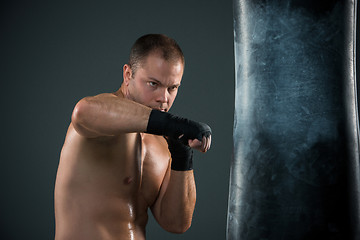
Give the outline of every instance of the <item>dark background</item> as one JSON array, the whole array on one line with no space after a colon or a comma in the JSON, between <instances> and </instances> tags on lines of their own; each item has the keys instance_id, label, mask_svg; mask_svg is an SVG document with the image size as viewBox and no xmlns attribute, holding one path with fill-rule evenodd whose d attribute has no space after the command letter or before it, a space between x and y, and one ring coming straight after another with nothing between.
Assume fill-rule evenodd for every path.
<instances>
[{"instance_id":1,"label":"dark background","mask_svg":"<svg viewBox=\"0 0 360 240\"><path fill-rule=\"evenodd\" d=\"M225 239L228 192L229 168L232 152L232 138L234 98L234 75L232 1L213 0L193 1L173 1L162 0L122 1L3 1L0 5L0 91L1 150L0 169L0 239L53 239L55 230L53 196L56 173L61 149L74 105L83 97L100 93L117 91L122 81L122 67L127 61L130 47L137 38L148 33L163 33L177 40L182 48L186 58L185 72L179 94L171 112L188 118L209 123L213 130L213 148L206 154L196 153L194 163L198 197L192 227L183 235L169 234L163 230L150 218L147 230L148 239Z\"/></svg>"}]
</instances>

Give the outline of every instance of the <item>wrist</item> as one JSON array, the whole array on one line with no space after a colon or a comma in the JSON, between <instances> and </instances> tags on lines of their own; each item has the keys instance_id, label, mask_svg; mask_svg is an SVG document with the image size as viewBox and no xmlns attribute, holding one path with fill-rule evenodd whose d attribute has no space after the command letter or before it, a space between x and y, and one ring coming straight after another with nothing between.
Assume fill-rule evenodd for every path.
<instances>
[{"instance_id":1,"label":"wrist","mask_svg":"<svg viewBox=\"0 0 360 240\"><path fill-rule=\"evenodd\" d=\"M176 139L180 136L185 133L190 126L187 126L189 121L189 120L174 115L167 112L164 112L154 109L150 112L147 128L146 129L146 133L150 133L151 134L171 137L175 139Z\"/></svg>"},{"instance_id":2,"label":"wrist","mask_svg":"<svg viewBox=\"0 0 360 240\"><path fill-rule=\"evenodd\" d=\"M193 168L193 150L187 145L186 145L178 140L170 138L167 139L168 144L169 152L170 150L172 160L171 163L171 169L177 171L185 171L192 170Z\"/></svg>"},{"instance_id":3,"label":"wrist","mask_svg":"<svg viewBox=\"0 0 360 240\"><path fill-rule=\"evenodd\" d=\"M169 117L169 113L163 112L153 109L150 113L148 123L146 130L146 133L148 133L156 135L160 135L164 136L165 134L165 127L164 125Z\"/></svg>"}]
</instances>

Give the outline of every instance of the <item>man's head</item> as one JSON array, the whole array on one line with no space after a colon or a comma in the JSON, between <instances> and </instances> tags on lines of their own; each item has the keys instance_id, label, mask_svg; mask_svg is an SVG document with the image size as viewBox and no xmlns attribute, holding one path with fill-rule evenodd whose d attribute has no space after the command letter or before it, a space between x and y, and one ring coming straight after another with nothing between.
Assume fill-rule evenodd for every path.
<instances>
[{"instance_id":1,"label":"man's head","mask_svg":"<svg viewBox=\"0 0 360 240\"><path fill-rule=\"evenodd\" d=\"M176 97L178 88L180 85L184 67L184 56L178 44L172 39L164 35L158 34L150 34L141 37L136 41L131 50L129 63L124 65L123 74L124 80L122 88L122 91L125 96L130 99L152 108L164 111L168 111Z\"/></svg>"},{"instance_id":2,"label":"man's head","mask_svg":"<svg viewBox=\"0 0 360 240\"><path fill-rule=\"evenodd\" d=\"M135 75L136 71L144 62L149 54L156 52L165 60L169 62L176 62L180 60L184 66L185 63L184 56L182 51L180 47L174 39L170 38L165 35L161 34L149 34L143 36L136 40L134 44L131 49L129 60L129 65L132 71L132 74Z\"/></svg>"}]
</instances>

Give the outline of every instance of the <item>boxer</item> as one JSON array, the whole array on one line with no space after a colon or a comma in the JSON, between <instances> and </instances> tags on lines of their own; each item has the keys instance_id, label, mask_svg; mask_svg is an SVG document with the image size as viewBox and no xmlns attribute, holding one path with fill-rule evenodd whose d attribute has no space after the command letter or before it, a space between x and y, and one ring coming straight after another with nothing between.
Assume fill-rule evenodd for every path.
<instances>
[{"instance_id":1,"label":"boxer","mask_svg":"<svg viewBox=\"0 0 360 240\"><path fill-rule=\"evenodd\" d=\"M185 63L183 54L179 46L173 39L161 34L149 34L138 39L132 47L129 62L123 66L123 83L115 93L105 93L81 99L75 106L60 157L55 186L55 200L56 240L80 239L89 240L93 239L110 240L141 240L146 238L145 228L148 220L148 208L162 228L172 233L183 233L190 227L196 200L196 190L192 163L193 149L207 153L211 144L211 129L207 124L194 121L174 115L168 112L174 101L181 83Z\"/></svg>"}]
</instances>

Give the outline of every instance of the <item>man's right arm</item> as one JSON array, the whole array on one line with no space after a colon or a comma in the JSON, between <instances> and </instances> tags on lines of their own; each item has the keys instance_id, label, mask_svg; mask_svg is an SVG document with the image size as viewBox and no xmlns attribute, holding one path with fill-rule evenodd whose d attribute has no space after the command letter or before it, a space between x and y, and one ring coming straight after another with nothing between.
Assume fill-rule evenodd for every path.
<instances>
[{"instance_id":1,"label":"man's right arm","mask_svg":"<svg viewBox=\"0 0 360 240\"><path fill-rule=\"evenodd\" d=\"M77 132L84 137L93 138L103 136L115 136L122 133L139 132L145 132L147 127L151 108L124 98L122 95L118 96L109 93L105 93L96 96L83 98L77 103L72 114L72 123Z\"/></svg>"}]
</instances>

